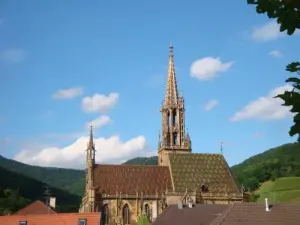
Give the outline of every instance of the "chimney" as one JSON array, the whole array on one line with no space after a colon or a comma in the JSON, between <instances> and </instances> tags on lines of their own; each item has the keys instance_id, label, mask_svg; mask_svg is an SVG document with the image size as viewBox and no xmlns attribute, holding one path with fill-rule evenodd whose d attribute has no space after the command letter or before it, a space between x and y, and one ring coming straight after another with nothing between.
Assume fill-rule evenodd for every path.
<instances>
[{"instance_id":1,"label":"chimney","mask_svg":"<svg viewBox=\"0 0 300 225\"><path fill-rule=\"evenodd\" d=\"M269 199L265 198L265 205L266 209L265 209L267 212L270 211L268 200Z\"/></svg>"},{"instance_id":2,"label":"chimney","mask_svg":"<svg viewBox=\"0 0 300 225\"><path fill-rule=\"evenodd\" d=\"M50 202L49 203L50 207L54 208L55 210L56 204L56 198L54 197L50 197Z\"/></svg>"}]
</instances>

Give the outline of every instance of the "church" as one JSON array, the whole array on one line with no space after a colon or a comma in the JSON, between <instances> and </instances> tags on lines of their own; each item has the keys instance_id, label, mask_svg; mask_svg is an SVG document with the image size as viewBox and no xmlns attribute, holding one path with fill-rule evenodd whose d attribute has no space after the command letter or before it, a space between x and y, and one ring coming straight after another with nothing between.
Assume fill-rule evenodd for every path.
<instances>
[{"instance_id":1,"label":"church","mask_svg":"<svg viewBox=\"0 0 300 225\"><path fill-rule=\"evenodd\" d=\"M221 154L192 153L192 142L189 134L185 128L185 107L184 98L178 94L173 52L173 46L169 47L169 60L166 89L164 100L161 107L162 123L161 133L158 143L158 165L112 165L96 164L95 159L95 147L93 139L93 132L91 127L90 136L87 148L86 163L86 186L79 212L101 212L101 221L103 225L111 225L120 224L133 225L137 224L137 220L140 215L146 215L150 221L154 221L168 206L175 204L187 204L191 206L195 204L230 204L243 201L243 192L239 188L223 155Z\"/></svg>"}]
</instances>

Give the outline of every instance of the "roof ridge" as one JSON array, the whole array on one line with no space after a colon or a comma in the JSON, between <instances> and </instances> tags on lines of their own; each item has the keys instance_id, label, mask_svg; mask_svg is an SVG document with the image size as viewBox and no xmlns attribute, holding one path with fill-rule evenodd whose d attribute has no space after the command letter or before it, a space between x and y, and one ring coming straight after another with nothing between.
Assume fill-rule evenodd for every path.
<instances>
[{"instance_id":1,"label":"roof ridge","mask_svg":"<svg viewBox=\"0 0 300 225\"><path fill-rule=\"evenodd\" d=\"M157 167L164 168L168 168L168 166L151 165L136 164L96 164L96 166L111 166L124 167L122 166L127 167L142 167L140 166L145 167Z\"/></svg>"},{"instance_id":2,"label":"roof ridge","mask_svg":"<svg viewBox=\"0 0 300 225\"><path fill-rule=\"evenodd\" d=\"M223 211L222 215L216 217L210 224L211 225L221 225L229 213L234 206L236 204L234 203L232 204L224 211Z\"/></svg>"},{"instance_id":3,"label":"roof ridge","mask_svg":"<svg viewBox=\"0 0 300 225\"><path fill-rule=\"evenodd\" d=\"M219 153L189 153L191 154L170 154L173 155L179 156L180 155L180 156L193 155L218 155L218 156L223 154Z\"/></svg>"}]
</instances>

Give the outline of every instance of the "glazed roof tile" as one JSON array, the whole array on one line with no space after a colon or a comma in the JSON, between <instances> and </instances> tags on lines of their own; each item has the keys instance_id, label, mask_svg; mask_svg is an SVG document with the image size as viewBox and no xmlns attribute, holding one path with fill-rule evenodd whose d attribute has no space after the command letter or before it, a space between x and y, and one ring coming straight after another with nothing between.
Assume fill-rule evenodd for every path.
<instances>
[{"instance_id":1,"label":"glazed roof tile","mask_svg":"<svg viewBox=\"0 0 300 225\"><path fill-rule=\"evenodd\" d=\"M175 191L184 191L187 189L190 191L198 190L200 192L202 184L207 185L210 193L235 193L239 194L240 192L228 166L226 161L221 154L171 154L169 155L171 171L174 184L175 188Z\"/></svg>"},{"instance_id":2,"label":"glazed roof tile","mask_svg":"<svg viewBox=\"0 0 300 225\"><path fill-rule=\"evenodd\" d=\"M100 192L108 194L116 194L116 192L121 192L124 194L136 194L136 191L151 195L157 192L161 192L166 190L166 188L171 189L172 187L169 168L163 166L129 165L97 165L95 169L94 180L95 178L95 185Z\"/></svg>"}]
</instances>

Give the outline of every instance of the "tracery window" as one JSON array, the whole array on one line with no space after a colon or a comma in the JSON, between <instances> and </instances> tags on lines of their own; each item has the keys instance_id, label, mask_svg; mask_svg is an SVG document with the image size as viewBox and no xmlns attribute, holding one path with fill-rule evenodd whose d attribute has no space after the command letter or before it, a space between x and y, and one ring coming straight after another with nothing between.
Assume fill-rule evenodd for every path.
<instances>
[{"instance_id":1,"label":"tracery window","mask_svg":"<svg viewBox=\"0 0 300 225\"><path fill-rule=\"evenodd\" d=\"M102 220L101 224L104 225L108 225L109 221L109 209L108 204L104 204L106 205L103 205L101 212L101 222Z\"/></svg>"},{"instance_id":2,"label":"tracery window","mask_svg":"<svg viewBox=\"0 0 300 225\"><path fill-rule=\"evenodd\" d=\"M128 205L129 204L125 204L123 208L122 214L123 216L123 225L130 225L130 215L131 217L130 213L130 209Z\"/></svg>"}]
</instances>

